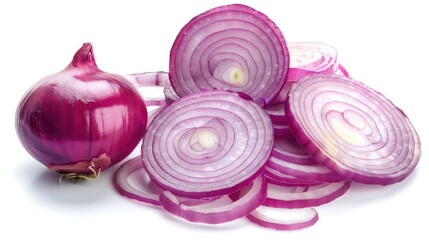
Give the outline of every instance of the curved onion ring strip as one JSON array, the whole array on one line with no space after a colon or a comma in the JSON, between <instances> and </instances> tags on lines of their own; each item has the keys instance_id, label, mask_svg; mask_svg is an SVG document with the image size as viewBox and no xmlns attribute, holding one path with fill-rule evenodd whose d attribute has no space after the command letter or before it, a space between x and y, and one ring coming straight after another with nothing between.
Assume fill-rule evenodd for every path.
<instances>
[{"instance_id":1,"label":"curved onion ring strip","mask_svg":"<svg viewBox=\"0 0 429 240\"><path fill-rule=\"evenodd\" d=\"M159 194L162 193L162 189L161 189L151 182L151 181L144 170L140 155L136 157L129 160L120 166L116 172L114 178L114 186L119 193L124 196L131 199L150 204L157 206L161 205L159 201ZM139 182L139 189L131 185L128 179L130 175L137 171L141 174L143 174L145 178L145 182Z\"/></svg>"},{"instance_id":2,"label":"curved onion ring strip","mask_svg":"<svg viewBox=\"0 0 429 240\"><path fill-rule=\"evenodd\" d=\"M298 208L313 207L322 205L330 202L336 199L341 196L349 189L351 185L351 181L342 181L344 182L332 183L323 183L318 185L306 187L289 187L276 185L272 184L268 184L268 193L267 198L263 204L265 206L280 208Z\"/></svg>"},{"instance_id":3,"label":"curved onion ring strip","mask_svg":"<svg viewBox=\"0 0 429 240\"><path fill-rule=\"evenodd\" d=\"M160 200L161 204L167 212L192 222L197 222L211 224L216 224L228 222L245 216L249 214L258 207L260 206L265 199L267 194L267 184L265 180L262 176L258 176L250 185L239 191L237 200L233 200L228 196L224 196L218 199L195 205L188 205L184 202L182 202L174 195L168 191L163 192L160 196Z\"/></svg>"},{"instance_id":4,"label":"curved onion ring strip","mask_svg":"<svg viewBox=\"0 0 429 240\"><path fill-rule=\"evenodd\" d=\"M316 210L312 208L300 209L281 209L283 214L282 218L277 218L271 217L267 214L262 212L265 207L261 205L261 207L257 209L247 216L248 220L260 226L276 230L297 230L309 227L315 224L319 219L318 214ZM301 212L298 215L296 211ZM303 214L302 211L306 211Z\"/></svg>"}]
</instances>

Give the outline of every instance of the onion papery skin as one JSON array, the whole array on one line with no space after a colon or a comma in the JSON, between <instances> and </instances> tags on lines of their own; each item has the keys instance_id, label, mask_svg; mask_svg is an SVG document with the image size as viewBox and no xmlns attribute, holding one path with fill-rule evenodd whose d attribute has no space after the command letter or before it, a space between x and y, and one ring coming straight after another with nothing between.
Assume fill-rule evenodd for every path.
<instances>
[{"instance_id":1,"label":"onion papery skin","mask_svg":"<svg viewBox=\"0 0 429 240\"><path fill-rule=\"evenodd\" d=\"M16 128L19 139L27 151L37 160L50 168L62 173L79 173L86 174L91 173L87 167L81 166L95 164L99 158L111 160L109 164L93 165L96 171L103 170L125 158L137 145L142 138L146 129L147 114L146 107L140 95L133 85L121 76L101 71L96 65L91 44L86 42L75 55L72 62L62 71L42 79L27 92L20 101L16 113Z\"/></svg>"},{"instance_id":2,"label":"onion papery skin","mask_svg":"<svg viewBox=\"0 0 429 240\"><path fill-rule=\"evenodd\" d=\"M389 100L381 94L359 82L349 78L335 75L313 75L301 79L292 86L285 108L286 116L291 132L299 143L318 161L347 179L362 183L386 185L401 181L409 175L416 166L421 155L421 148L419 136L406 115Z\"/></svg>"},{"instance_id":3,"label":"onion papery skin","mask_svg":"<svg viewBox=\"0 0 429 240\"><path fill-rule=\"evenodd\" d=\"M152 180L165 190L169 191L178 196L193 198L210 197L229 194L251 183L263 170L264 165L270 154L273 144L273 130L269 117L261 107L251 100L242 99L239 94L219 90L214 91L207 91L183 97L161 110L154 118L148 127L142 145L142 157L144 166Z\"/></svg>"},{"instance_id":4,"label":"onion papery skin","mask_svg":"<svg viewBox=\"0 0 429 240\"><path fill-rule=\"evenodd\" d=\"M211 224L217 224L229 222L248 215L262 204L266 198L267 194L267 183L263 176L259 176L250 184L232 195L235 197L230 197L227 195L213 200L201 201L201 204L194 204L190 205L174 196L171 192L165 191L160 196L160 200L161 204L167 212L192 222Z\"/></svg>"},{"instance_id":5,"label":"onion papery skin","mask_svg":"<svg viewBox=\"0 0 429 240\"><path fill-rule=\"evenodd\" d=\"M269 105L271 101L279 92L285 81L289 63L289 55L285 40L279 28L265 15L245 5L233 4L214 8L195 17L181 29L172 47L170 54L170 73L172 86L178 95L182 97L206 89L213 89L226 90L245 93L262 106Z\"/></svg>"}]
</instances>

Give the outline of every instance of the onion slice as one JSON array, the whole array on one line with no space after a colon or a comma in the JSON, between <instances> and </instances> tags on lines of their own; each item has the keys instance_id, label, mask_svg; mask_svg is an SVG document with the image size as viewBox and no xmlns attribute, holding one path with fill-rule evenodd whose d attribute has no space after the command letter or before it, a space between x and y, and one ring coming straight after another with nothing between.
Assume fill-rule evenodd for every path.
<instances>
[{"instance_id":1,"label":"onion slice","mask_svg":"<svg viewBox=\"0 0 429 240\"><path fill-rule=\"evenodd\" d=\"M187 204L168 191L163 192L160 196L160 200L161 204L167 212L192 222L196 222L210 224L218 224L232 221L239 218L244 217L249 214L262 204L266 197L267 193L267 184L265 180L261 175L248 186L238 191L238 199L234 200L227 195L212 201L207 201L207 203L197 204Z\"/></svg>"},{"instance_id":2,"label":"onion slice","mask_svg":"<svg viewBox=\"0 0 429 240\"><path fill-rule=\"evenodd\" d=\"M368 184L377 184L386 185L401 181L409 175L418 163L421 153L420 140L413 126L405 114L390 101L381 94L359 82L346 77L335 75L313 75L302 79L293 85L289 95L285 110L290 129L297 140L316 160L341 175L346 179Z\"/></svg>"},{"instance_id":3,"label":"onion slice","mask_svg":"<svg viewBox=\"0 0 429 240\"><path fill-rule=\"evenodd\" d=\"M306 187L291 187L281 186L273 184L268 184L268 194L266 199L263 205L272 207L281 208L302 208L319 206L330 202L336 199L341 196L349 189L351 185L351 181L342 181L344 182L330 183L323 183L318 185Z\"/></svg>"},{"instance_id":4,"label":"onion slice","mask_svg":"<svg viewBox=\"0 0 429 240\"><path fill-rule=\"evenodd\" d=\"M122 195L128 198L156 206L160 206L159 198L159 194L162 193L162 189L161 189L152 182L145 171L142 160L140 155L134 158L129 160L120 166L116 172L113 181L115 189ZM140 174L143 180L138 183L139 188L132 186L128 180L132 173Z\"/></svg>"},{"instance_id":5,"label":"onion slice","mask_svg":"<svg viewBox=\"0 0 429 240\"><path fill-rule=\"evenodd\" d=\"M270 154L273 143L273 130L270 119L263 109L251 100L242 99L239 94L219 90L215 91L207 91L183 97L161 110L149 125L142 146L142 155L144 166L152 180L165 190L169 191L178 196L193 198L210 197L229 194L252 182L263 170L264 165Z\"/></svg>"},{"instance_id":6,"label":"onion slice","mask_svg":"<svg viewBox=\"0 0 429 240\"><path fill-rule=\"evenodd\" d=\"M170 55L170 65L171 83L179 96L183 96L209 89L227 90L237 92L242 92L248 95L262 106L267 105L279 92L285 81L289 63L289 55L285 40L279 28L264 14L244 5L234 4L214 8L195 17L181 29L172 47Z\"/></svg>"},{"instance_id":7,"label":"onion slice","mask_svg":"<svg viewBox=\"0 0 429 240\"><path fill-rule=\"evenodd\" d=\"M316 210L312 208L298 209L279 209L283 215L281 218L276 218L272 217L264 211L265 206L261 206L250 214L246 216L248 220L260 226L276 230L297 230L309 227L315 224L319 219L318 214ZM280 211L277 208L276 211Z\"/></svg>"}]
</instances>

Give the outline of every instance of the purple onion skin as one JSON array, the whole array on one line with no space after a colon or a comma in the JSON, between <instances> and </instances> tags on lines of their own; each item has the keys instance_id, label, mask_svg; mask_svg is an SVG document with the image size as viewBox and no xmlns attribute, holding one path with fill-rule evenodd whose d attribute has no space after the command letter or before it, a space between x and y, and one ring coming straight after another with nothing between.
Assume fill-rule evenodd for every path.
<instances>
[{"instance_id":1,"label":"purple onion skin","mask_svg":"<svg viewBox=\"0 0 429 240\"><path fill-rule=\"evenodd\" d=\"M69 165L95 160L105 153L110 159L110 165L117 163L129 155L143 137L147 121L147 110L142 98L134 87L125 78L99 70L95 62L91 44L86 42L74 57L72 63L60 72L43 78L24 95L19 104L16 113L16 130L21 143L30 154L37 160L50 168L54 166L61 172L61 165ZM73 166L63 168L68 172L73 172ZM102 171L109 166L100 166ZM84 171L76 168L76 172Z\"/></svg>"}]
</instances>

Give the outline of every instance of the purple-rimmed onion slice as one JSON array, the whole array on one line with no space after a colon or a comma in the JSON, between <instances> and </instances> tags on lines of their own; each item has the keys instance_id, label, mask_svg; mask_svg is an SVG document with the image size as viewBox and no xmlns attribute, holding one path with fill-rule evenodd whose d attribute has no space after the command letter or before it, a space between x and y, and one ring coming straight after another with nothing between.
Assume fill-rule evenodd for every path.
<instances>
[{"instance_id":1,"label":"purple-rimmed onion slice","mask_svg":"<svg viewBox=\"0 0 429 240\"><path fill-rule=\"evenodd\" d=\"M142 146L142 157L144 166L152 180L156 182L160 187L179 196L194 198L209 197L229 194L252 182L263 170L264 165L270 154L273 143L273 131L270 119L263 109L253 101L241 98L238 93L216 90L218 91L207 91L183 97L161 110L149 125Z\"/></svg>"},{"instance_id":2,"label":"purple-rimmed onion slice","mask_svg":"<svg viewBox=\"0 0 429 240\"><path fill-rule=\"evenodd\" d=\"M214 224L229 222L239 218L244 217L249 214L262 204L267 195L267 184L263 176L259 176L248 186L247 186L235 193L236 197L230 197L227 195L213 200L209 200L205 203L203 200L201 204L186 204L186 201L182 201L170 192L166 191L160 195L160 201L165 210L172 214L192 222L197 222L201 223Z\"/></svg>"},{"instance_id":3,"label":"purple-rimmed onion slice","mask_svg":"<svg viewBox=\"0 0 429 240\"><path fill-rule=\"evenodd\" d=\"M181 29L172 47L170 57L170 66L171 82L179 97L199 92L205 89L213 89L228 90L236 92L242 92L248 95L262 106L267 105L279 92L285 81L289 63L289 54L283 35L276 25L265 15L245 5L234 4L214 8L195 17Z\"/></svg>"},{"instance_id":4,"label":"purple-rimmed onion slice","mask_svg":"<svg viewBox=\"0 0 429 240\"><path fill-rule=\"evenodd\" d=\"M159 197L163 190L161 189L151 181L144 168L143 163L140 156L134 158L129 160L120 166L116 172L114 178L113 182L116 189L120 194L130 199L133 199L142 202L157 206L160 206ZM131 174L139 174L139 180L141 181L136 181L137 186L134 186L130 183L129 178Z\"/></svg>"},{"instance_id":5,"label":"purple-rimmed onion slice","mask_svg":"<svg viewBox=\"0 0 429 240\"><path fill-rule=\"evenodd\" d=\"M330 183L322 183L318 185L305 187L292 187L282 186L274 184L268 184L268 194L266 199L262 205L279 208L302 208L319 206L330 202L336 199L341 196L349 189L351 185L351 181L342 181L344 182Z\"/></svg>"},{"instance_id":6,"label":"purple-rimmed onion slice","mask_svg":"<svg viewBox=\"0 0 429 240\"><path fill-rule=\"evenodd\" d=\"M291 131L301 145L318 161L347 179L363 183L387 185L403 180L412 172L419 160L421 153L420 140L413 126L405 114L390 101L381 94L359 82L346 77L334 75L313 75L302 79L293 85L286 103L286 115Z\"/></svg>"},{"instance_id":7,"label":"purple-rimmed onion slice","mask_svg":"<svg viewBox=\"0 0 429 240\"><path fill-rule=\"evenodd\" d=\"M261 206L247 216L248 220L260 226L276 230L297 230L309 227L315 224L319 219L318 214L316 210L312 208L296 209L274 209L275 213L270 207Z\"/></svg>"}]
</instances>

